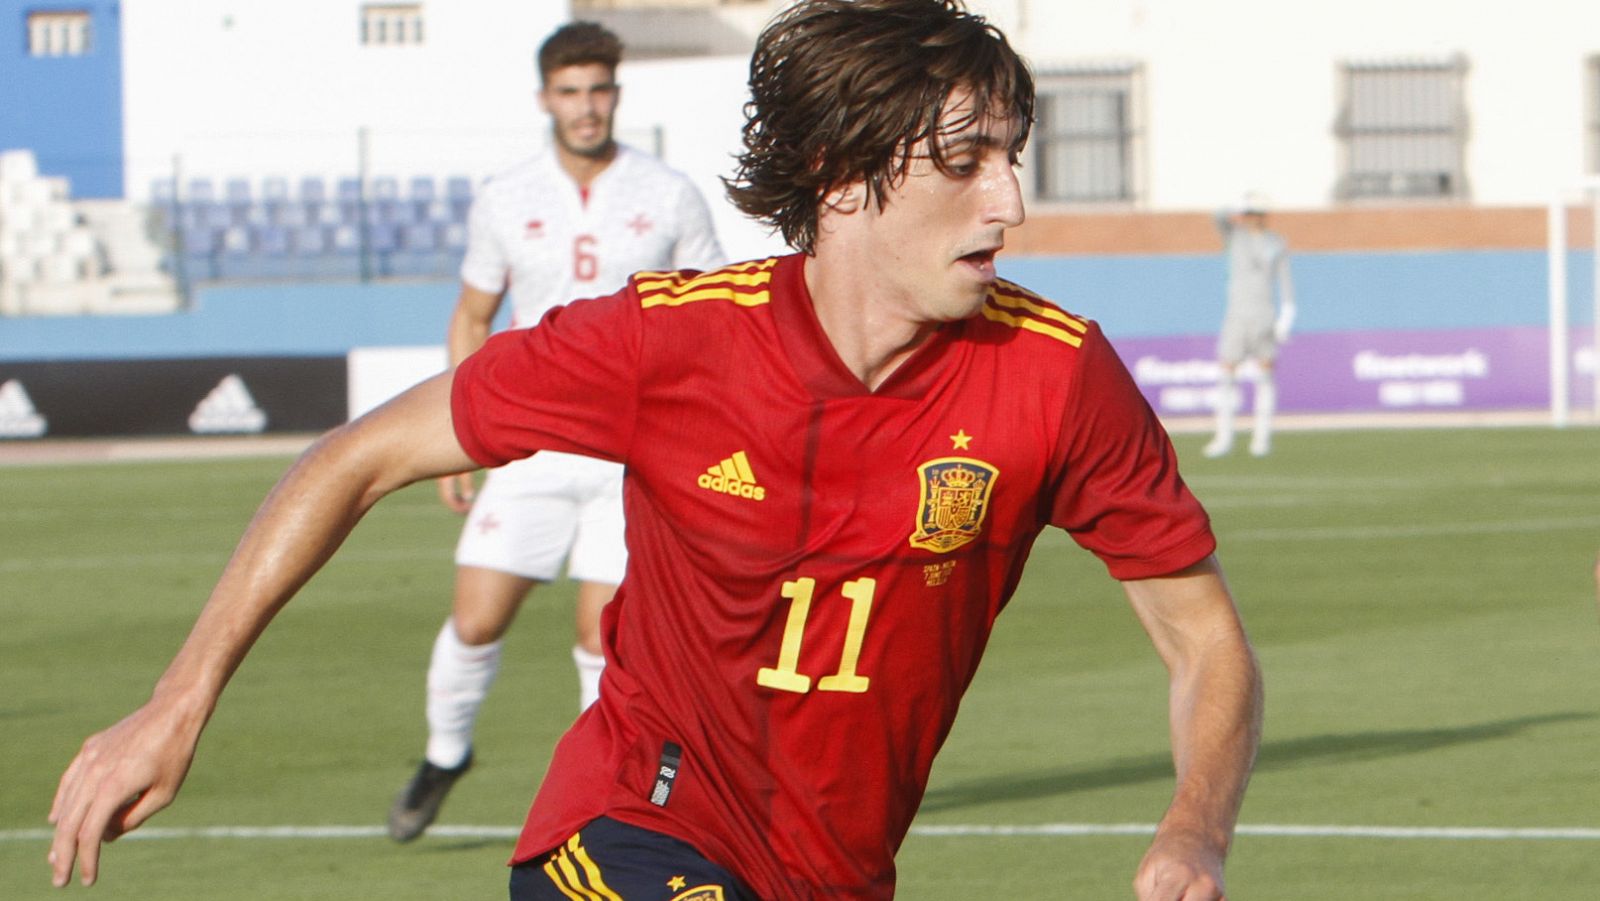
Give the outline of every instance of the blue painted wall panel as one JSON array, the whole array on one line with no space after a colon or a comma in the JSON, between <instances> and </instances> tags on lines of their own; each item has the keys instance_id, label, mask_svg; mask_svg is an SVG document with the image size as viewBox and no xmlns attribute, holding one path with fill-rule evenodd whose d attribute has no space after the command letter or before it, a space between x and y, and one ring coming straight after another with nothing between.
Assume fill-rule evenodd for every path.
<instances>
[{"instance_id":1,"label":"blue painted wall panel","mask_svg":"<svg viewBox=\"0 0 1600 901\"><path fill-rule=\"evenodd\" d=\"M355 346L440 345L459 285L452 280L435 281L214 286L201 289L193 311L165 316L142 317L0 318L0 359L23 360L339 354ZM1438 330L1545 325L1547 304L1544 254L1520 251L1465 253L1307 253L1294 257L1299 332L1429 329ZM1224 270L1215 256L1019 257L1002 261L1002 273L1075 312L1099 320L1113 339L1214 334L1221 320ZM1574 326L1592 323L1591 254L1574 253L1569 272Z\"/></svg>"},{"instance_id":2,"label":"blue painted wall panel","mask_svg":"<svg viewBox=\"0 0 1600 901\"><path fill-rule=\"evenodd\" d=\"M124 197L124 164L120 4L114 0L0 0L0 150L24 148L33 150L43 175L69 177L74 198ZM91 17L89 52L78 56L30 57L26 19L31 12L86 11Z\"/></svg>"},{"instance_id":3,"label":"blue painted wall panel","mask_svg":"<svg viewBox=\"0 0 1600 901\"><path fill-rule=\"evenodd\" d=\"M33 361L79 359L162 359L166 358L294 355L307 356L342 355L354 346L442 345L459 286L453 281L380 283L334 283L203 288L192 311L158 316L42 317L0 319L0 359Z\"/></svg>"},{"instance_id":4,"label":"blue painted wall panel","mask_svg":"<svg viewBox=\"0 0 1600 901\"><path fill-rule=\"evenodd\" d=\"M1546 324L1547 316L1546 260L1543 251L1487 251L1477 252L1359 253L1302 253L1291 258L1298 310L1297 330L1334 331L1366 329L1444 329ZM1212 333L1221 325L1226 271L1220 257L1214 255L1001 258L1001 274L1047 297L1073 312L1099 321L1111 336L1140 337ZM1592 322L1590 253L1573 253L1570 260L1569 281L1574 323Z\"/></svg>"}]
</instances>

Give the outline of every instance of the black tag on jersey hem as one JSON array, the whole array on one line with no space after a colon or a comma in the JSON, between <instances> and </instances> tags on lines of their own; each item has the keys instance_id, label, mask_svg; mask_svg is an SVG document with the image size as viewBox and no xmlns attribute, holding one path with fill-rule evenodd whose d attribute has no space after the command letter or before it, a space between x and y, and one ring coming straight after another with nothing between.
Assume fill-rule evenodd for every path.
<instances>
[{"instance_id":1,"label":"black tag on jersey hem","mask_svg":"<svg viewBox=\"0 0 1600 901\"><path fill-rule=\"evenodd\" d=\"M659 763L657 776L649 799L651 804L660 807L666 807L680 770L682 751L680 746L670 741L664 742Z\"/></svg>"}]
</instances>

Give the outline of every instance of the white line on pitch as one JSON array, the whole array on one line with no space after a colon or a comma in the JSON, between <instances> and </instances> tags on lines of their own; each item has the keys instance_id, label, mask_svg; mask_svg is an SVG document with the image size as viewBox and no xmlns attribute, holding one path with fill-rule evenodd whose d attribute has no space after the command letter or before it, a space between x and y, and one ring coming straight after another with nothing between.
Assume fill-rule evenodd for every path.
<instances>
[{"instance_id":1,"label":"white line on pitch","mask_svg":"<svg viewBox=\"0 0 1600 901\"><path fill-rule=\"evenodd\" d=\"M1600 841L1600 828L1560 827L1507 828L1497 827L1424 827L1267 824L1245 824L1237 827L1236 834L1257 837L1368 838L1428 840L1565 840ZM293 839L298 840L379 838L387 834L382 826L329 826L235 826L147 828L128 834L123 840L226 839ZM1025 825L953 824L912 826L912 834L929 837L1078 837L1148 835L1155 833L1154 824L1096 824L1050 823ZM448 838L515 839L520 829L505 826L440 825L429 828L429 836ZM47 841L54 835L49 829L0 830L0 842Z\"/></svg>"}]
</instances>

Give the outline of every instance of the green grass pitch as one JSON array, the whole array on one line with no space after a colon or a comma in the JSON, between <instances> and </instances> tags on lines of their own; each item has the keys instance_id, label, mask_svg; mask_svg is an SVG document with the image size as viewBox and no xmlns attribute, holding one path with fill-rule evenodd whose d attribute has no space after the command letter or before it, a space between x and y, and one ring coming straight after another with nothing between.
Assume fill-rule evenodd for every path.
<instances>
[{"instance_id":1,"label":"green grass pitch","mask_svg":"<svg viewBox=\"0 0 1600 901\"><path fill-rule=\"evenodd\" d=\"M1584 428L1283 433L1271 458L1200 459L1200 436L1177 437L1187 477L1215 518L1223 563L1265 667L1268 701L1266 736L1228 872L1231 899L1577 899L1599 891L1600 765L1600 631L1592 576L1600 535L1600 431ZM381 837L194 837L200 827L381 827L388 804L421 753L423 666L447 604L457 520L437 503L431 486L416 486L380 504L331 564L277 620L228 689L177 803L149 824L179 836L123 841L107 849L95 899L505 898L506 837L431 835L402 848ZM899 857L904 899L1130 899L1129 881L1148 838L1141 834L1053 834L1050 824L1149 826L1160 816L1170 791L1163 671L1116 587L1093 558L1053 531L1042 538L936 767L924 808ZM41 830L57 777L83 737L137 706L182 638L255 504L288 463L279 459L0 467L0 899L67 897L49 888ZM501 679L480 718L479 766L447 803L440 823L511 828L519 824L554 742L574 712L570 585L537 591L512 633Z\"/></svg>"}]
</instances>

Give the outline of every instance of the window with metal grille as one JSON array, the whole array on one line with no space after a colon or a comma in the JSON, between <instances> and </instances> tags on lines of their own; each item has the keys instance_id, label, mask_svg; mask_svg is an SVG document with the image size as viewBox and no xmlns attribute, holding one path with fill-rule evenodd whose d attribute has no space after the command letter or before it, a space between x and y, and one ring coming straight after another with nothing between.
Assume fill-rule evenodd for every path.
<instances>
[{"instance_id":1,"label":"window with metal grille","mask_svg":"<svg viewBox=\"0 0 1600 901\"><path fill-rule=\"evenodd\" d=\"M1468 64L1462 55L1443 60L1407 60L1346 63L1343 68L1343 104L1336 131L1342 144L1342 175L1335 191L1343 200L1420 198L1463 199L1469 196L1464 167L1468 120L1463 93Z\"/></svg>"},{"instance_id":2,"label":"window with metal grille","mask_svg":"<svg viewBox=\"0 0 1600 901\"><path fill-rule=\"evenodd\" d=\"M1037 80L1036 120L1031 139L1034 196L1041 201L1076 203L1127 203L1138 199L1137 167L1140 108L1137 94L1139 69L1134 65L1106 67L1053 69L1040 74Z\"/></svg>"},{"instance_id":3,"label":"window with metal grille","mask_svg":"<svg viewBox=\"0 0 1600 901\"><path fill-rule=\"evenodd\" d=\"M361 43L370 46L421 45L424 39L423 12L422 3L407 4L366 4L361 7Z\"/></svg>"},{"instance_id":4,"label":"window with metal grille","mask_svg":"<svg viewBox=\"0 0 1600 901\"><path fill-rule=\"evenodd\" d=\"M27 15L28 52L30 56L40 57L82 56L91 51L91 18L87 11L53 11L49 12L32 12Z\"/></svg>"}]
</instances>

